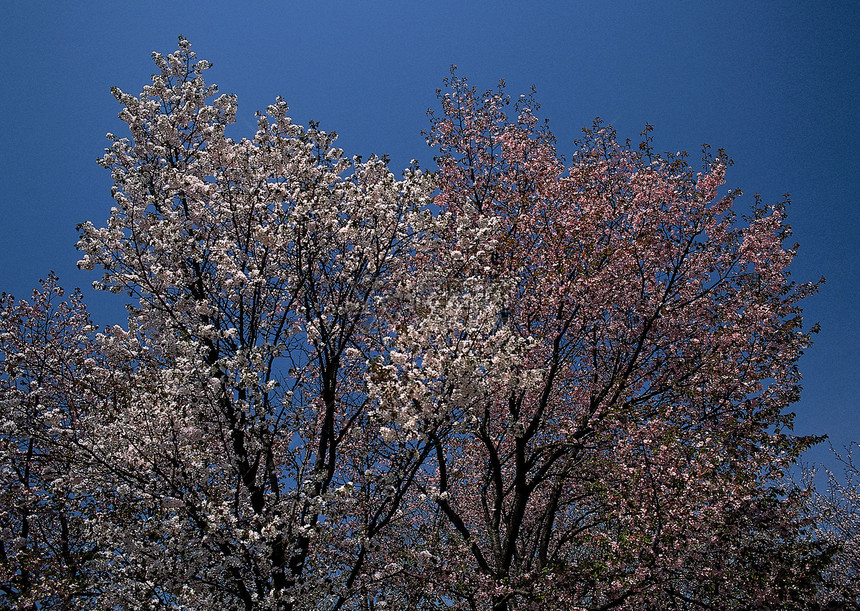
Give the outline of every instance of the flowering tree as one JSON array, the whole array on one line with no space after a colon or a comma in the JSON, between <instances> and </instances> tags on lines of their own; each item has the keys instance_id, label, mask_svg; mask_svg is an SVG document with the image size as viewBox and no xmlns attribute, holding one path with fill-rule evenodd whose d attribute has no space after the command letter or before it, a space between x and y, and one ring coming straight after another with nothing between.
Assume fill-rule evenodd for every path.
<instances>
[{"instance_id":1,"label":"flowering tree","mask_svg":"<svg viewBox=\"0 0 860 611\"><path fill-rule=\"evenodd\" d=\"M795 596L781 589L787 577L777 565L752 571L742 555L752 553L754 532L780 530L798 537L797 512L770 487L809 441L790 436L791 417L783 411L799 392L796 361L810 338L800 330L798 302L816 287L789 283L786 270L795 249L783 249L785 204L768 208L758 202L740 227L732 210L737 191L718 196L728 159L706 156L704 171L693 174L683 157L655 156L648 140L637 151L617 142L614 132L598 123L587 131L569 165L557 155L552 134L536 120L534 100L521 97L513 121L504 114L509 101L501 90L480 97L462 79L452 78L428 139L437 149L441 239L416 259L392 352L393 379L372 387L397 416L405 437L426 435L434 449L435 473L421 481L428 513L435 506L441 525L427 545L441 568L436 578L478 608L596 608L686 605L759 606ZM437 422L440 430L424 433L416 423Z\"/></svg>"},{"instance_id":2,"label":"flowering tree","mask_svg":"<svg viewBox=\"0 0 860 611\"><path fill-rule=\"evenodd\" d=\"M799 301L817 288L789 282L784 203L769 208L758 202L740 223L732 211L738 192L718 193L729 160L720 152L696 175L682 156L655 156L648 139L635 151L598 122L566 163L531 98L521 97L510 120L503 90L480 97L462 79L452 78L427 138L438 151L439 172L428 174L413 166L397 181L381 159L345 158L333 134L292 124L280 99L259 116L254 138L236 142L224 135L236 112L236 101L202 80L207 67L182 39L178 52L153 56L159 70L139 97L114 89L132 138L114 138L101 163L112 173L114 206L105 226L81 225L81 268L104 270L98 287L135 297L126 326L95 332L76 293L62 305L54 278L28 303L5 298L2 321L3 495L2 602L47 607L347 609L763 608L800 604L819 575L822 552L806 535L799 492L779 488L785 470L811 440L792 437L786 408L799 394L798 358L810 339L801 329Z\"/></svg>"},{"instance_id":3,"label":"flowering tree","mask_svg":"<svg viewBox=\"0 0 860 611\"><path fill-rule=\"evenodd\" d=\"M844 454L834 453L843 470L841 477L831 470L827 470L828 486L825 493L816 495L815 499L816 506L813 511L821 516L818 525L818 533L821 538L833 545L836 551L834 560L827 570L827 586L822 593L821 600L825 603L837 602L843 605L860 605L860 467L855 460L858 444L854 442Z\"/></svg>"},{"instance_id":4,"label":"flowering tree","mask_svg":"<svg viewBox=\"0 0 860 611\"><path fill-rule=\"evenodd\" d=\"M93 511L75 494L80 476L69 443L79 420L86 417L89 406L86 378L96 353L91 326L79 293L74 293L65 301L53 274L44 282L43 291L35 291L31 300L17 303L5 293L0 300L0 333L2 364L0 371L1 442L0 535L0 600L5 606L26 609L69 608L72 601L91 597L92 566L97 549L86 528Z\"/></svg>"},{"instance_id":5,"label":"flowering tree","mask_svg":"<svg viewBox=\"0 0 860 611\"><path fill-rule=\"evenodd\" d=\"M216 90L201 79L208 63L196 60L186 41L169 57L153 55L160 72L138 98L114 89L133 139L115 139L102 164L113 172L115 205L106 228L81 227L82 268L103 267L102 287L140 298L131 312L129 332L115 336L105 350L120 351L131 366L120 391L133 388L119 411L98 430L98 446L86 449L110 470L111 488L129 510L102 524L99 538L121 542L110 561L118 598L139 585L141 602L154 598L167 605L305 608L320 600L337 607L349 603L352 590L369 585L358 577L374 571L378 557L370 542L397 516L404 490L427 454L388 454L369 413L364 381L383 347L386 282L398 269L427 216L422 213L432 183L414 167L397 182L380 159L348 160L333 145L335 135L292 124L282 100L268 109L253 140L232 141L223 134L237 107L233 96L214 97Z\"/></svg>"}]
</instances>

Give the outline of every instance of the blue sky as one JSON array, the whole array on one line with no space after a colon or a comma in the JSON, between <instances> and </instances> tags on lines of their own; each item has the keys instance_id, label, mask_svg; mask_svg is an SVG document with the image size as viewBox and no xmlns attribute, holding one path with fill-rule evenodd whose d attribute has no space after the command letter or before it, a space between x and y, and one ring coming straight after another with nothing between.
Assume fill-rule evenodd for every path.
<instances>
[{"instance_id":1,"label":"blue sky","mask_svg":"<svg viewBox=\"0 0 860 611\"><path fill-rule=\"evenodd\" d=\"M860 327L857 317L860 210L860 166L856 147L860 138L860 5L856 2L679 2L445 1L433 2L174 2L7 2L0 31L0 122L0 213L0 290L23 297L52 269L66 287L82 286L98 324L123 321L121 299L87 289L94 276L75 269L77 222L103 223L111 206L109 174L94 163L106 146L105 132L125 133L109 89L113 84L136 95L154 70L151 51L172 52L181 33L199 55L215 64L207 77L240 99L236 137L253 134L255 112L281 95L289 102L296 122L320 121L322 128L340 134L339 144L349 154L389 154L396 170L414 158L431 167L433 154L420 134L428 125L426 110L436 105L435 92L452 63L480 89L492 88L503 77L514 97L534 85L562 152L570 153L581 129L599 115L635 142L645 123L654 124L657 149L697 153L702 143L725 148L735 162L728 175L728 187L744 189L747 204L756 192L772 203L791 192L793 204L789 218L801 250L793 268L794 280L828 280L804 310L807 326L819 321L823 329L801 363L805 391L795 410L799 434L828 434L837 448L860 438ZM821 449L811 459L827 457Z\"/></svg>"}]
</instances>

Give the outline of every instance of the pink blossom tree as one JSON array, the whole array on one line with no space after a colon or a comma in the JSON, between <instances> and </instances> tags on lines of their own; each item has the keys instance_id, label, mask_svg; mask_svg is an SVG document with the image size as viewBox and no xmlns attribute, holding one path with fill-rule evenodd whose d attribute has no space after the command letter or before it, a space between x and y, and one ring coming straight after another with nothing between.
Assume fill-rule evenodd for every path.
<instances>
[{"instance_id":1,"label":"pink blossom tree","mask_svg":"<svg viewBox=\"0 0 860 611\"><path fill-rule=\"evenodd\" d=\"M406 302L392 340L392 376L372 388L396 417L403 437L428 438L434 449L435 472L421 479L426 514L436 510L441 527L425 545L440 567L436 579L475 608L666 608L673 605L770 606L803 596L785 589L786 580L803 581L776 563L754 569L741 556L752 552L756 532L784 532L785 548L804 545L798 509L780 497L774 486L810 440L790 436L792 416L784 411L800 392L796 361L810 340L802 330L798 302L817 287L790 283L786 269L796 250L786 248L785 202L769 208L758 202L740 225L732 209L739 192L718 193L729 159L705 154L705 169L694 174L683 156L655 156L647 138L638 151L618 142L612 130L596 122L568 164L557 154L552 133L536 119L534 99L521 97L509 121L503 90L479 95L463 80L453 76L427 139L437 150L441 238L413 259Z\"/></svg>"},{"instance_id":2,"label":"pink blossom tree","mask_svg":"<svg viewBox=\"0 0 860 611\"><path fill-rule=\"evenodd\" d=\"M29 301L16 302L4 293L0 299L0 454L0 601L7 608L31 609L70 608L74 600L89 599L92 595L94 560L97 548L88 532L86 521L97 509L82 501L79 484L85 474L80 471L70 448L79 420L85 419L91 406L87 380L98 351L92 339L93 330L78 292L65 299L55 276L51 275Z\"/></svg>"},{"instance_id":3,"label":"pink blossom tree","mask_svg":"<svg viewBox=\"0 0 860 611\"><path fill-rule=\"evenodd\" d=\"M113 89L132 137L113 137L101 164L112 172L114 206L104 227L82 224L79 267L104 271L98 287L133 297L127 326L96 331L76 293L61 305L54 278L30 302L2 302L3 497L0 602L32 607L315 609L493 609L783 608L809 600L827 556L811 535L803 511L807 491L783 487L785 472L812 439L792 437L789 407L800 391L797 360L810 341L801 324L799 302L817 288L790 282L785 201L769 208L758 201L740 221L733 211L739 192L720 193L729 159L720 151L696 174L683 156L656 156L649 135L636 151L598 121L566 162L530 96L511 106L502 89L479 96L463 79L451 77L427 138L438 154L435 174L410 167L398 181L381 158L346 158L329 132L293 124L281 99L260 114L254 138L235 141L224 134L237 112L236 99L203 82L207 68L181 39L178 52L153 55L158 71L139 96Z\"/></svg>"}]
</instances>

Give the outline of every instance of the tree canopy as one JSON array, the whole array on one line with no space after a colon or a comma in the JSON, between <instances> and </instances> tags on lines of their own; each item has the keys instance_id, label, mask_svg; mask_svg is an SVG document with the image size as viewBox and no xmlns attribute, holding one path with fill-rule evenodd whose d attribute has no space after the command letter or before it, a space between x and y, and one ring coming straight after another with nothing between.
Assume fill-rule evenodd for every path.
<instances>
[{"instance_id":1,"label":"tree canopy","mask_svg":"<svg viewBox=\"0 0 860 611\"><path fill-rule=\"evenodd\" d=\"M801 391L797 362L815 329L803 330L800 304L818 285L792 283L787 272L797 247L788 245L787 200L770 206L758 199L738 216L738 192L723 189L729 158L705 149L699 171L682 155L657 155L647 128L637 149L598 119L565 160L532 95L511 100L502 87L481 95L453 71L426 135L439 167L429 172L414 163L397 179L384 158L346 157L333 133L292 123L283 99L257 114L257 134L237 142L224 133L237 114L236 98L203 81L208 67L182 38L176 53L153 56L158 71L138 96L113 88L131 136L113 137L100 164L112 173L114 206L106 223L80 225L80 268L104 271L97 288L133 297L127 325L100 329L91 322L79 292L66 295L52 275L28 302L4 295L0 307L2 481L0 603L21 608L238 609L685 609L806 608L824 595L851 598L850 587L827 591L828 564L845 539L817 535L809 513L811 489L788 485L785 475L813 439L792 436L790 407Z\"/></svg>"}]
</instances>

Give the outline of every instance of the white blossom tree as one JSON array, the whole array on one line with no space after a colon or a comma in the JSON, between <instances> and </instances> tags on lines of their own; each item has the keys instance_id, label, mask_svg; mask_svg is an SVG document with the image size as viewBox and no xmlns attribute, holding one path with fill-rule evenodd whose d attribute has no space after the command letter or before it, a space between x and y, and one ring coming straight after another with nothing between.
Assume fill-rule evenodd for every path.
<instances>
[{"instance_id":1,"label":"white blossom tree","mask_svg":"<svg viewBox=\"0 0 860 611\"><path fill-rule=\"evenodd\" d=\"M818 535L832 546L834 553L833 561L827 569L827 586L823 591L820 599L822 603L860 606L860 467L855 460L859 445L853 442L844 453L833 452L836 460L841 467L841 473L827 468L827 489L815 495L812 513L818 518L817 527Z\"/></svg>"},{"instance_id":2,"label":"white blossom tree","mask_svg":"<svg viewBox=\"0 0 860 611\"><path fill-rule=\"evenodd\" d=\"M231 606L236 599L246 607L301 608L345 605L360 576L375 572L374 538L397 518L402 496L425 454L385 452L363 380L384 346L386 290L430 218L423 211L433 186L430 177L411 167L398 182L381 159L349 160L333 146L336 135L292 124L282 100L258 116L259 128L253 140L231 141L223 132L236 113L236 100L203 83L206 61L198 61L184 39L177 53L153 57L160 71L138 97L114 89L132 139L115 139L101 163L113 173L115 206L106 227L82 226L80 267L105 269L102 287L138 297L127 333L113 339L131 366L123 388L135 388L113 420L100 423L99 446L86 449L111 470L111 486L131 513L103 523L105 539L126 541L109 561L116 569L116 590L124 597L132 583L141 585L141 601L154 596L165 604Z\"/></svg>"}]
</instances>

